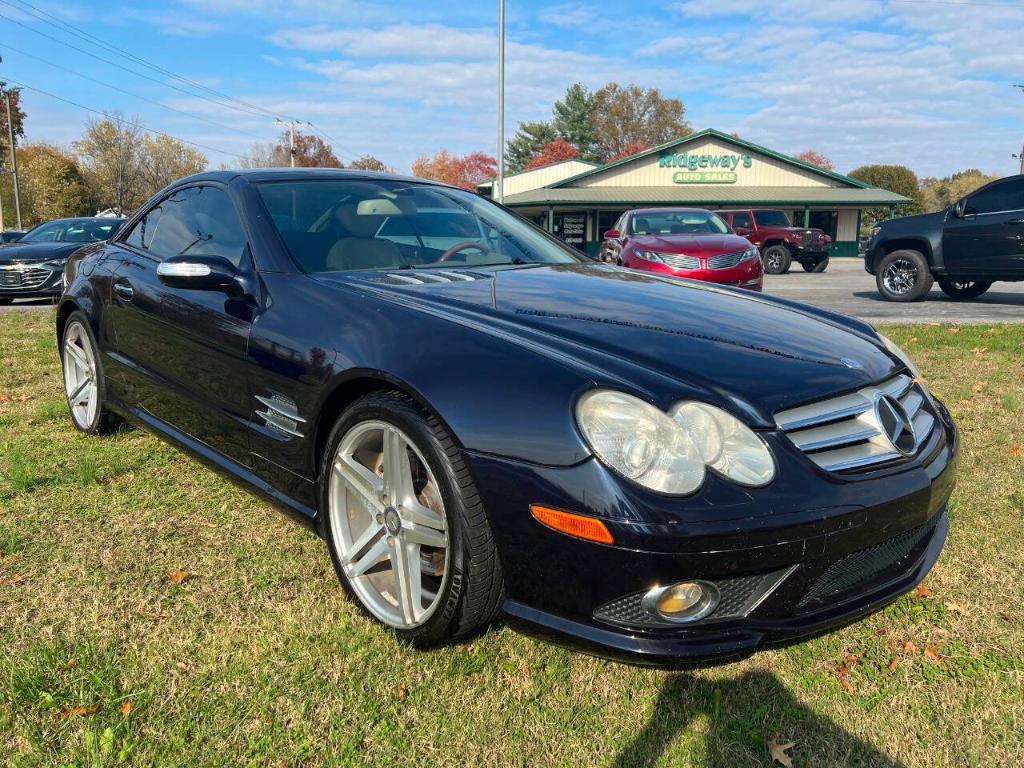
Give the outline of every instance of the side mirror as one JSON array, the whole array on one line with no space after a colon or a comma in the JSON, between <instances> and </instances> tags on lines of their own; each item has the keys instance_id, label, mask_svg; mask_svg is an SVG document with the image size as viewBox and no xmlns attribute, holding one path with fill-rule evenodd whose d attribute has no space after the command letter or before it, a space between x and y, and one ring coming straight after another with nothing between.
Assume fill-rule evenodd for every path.
<instances>
[{"instance_id":1,"label":"side mirror","mask_svg":"<svg viewBox=\"0 0 1024 768\"><path fill-rule=\"evenodd\" d=\"M954 217L961 219L965 218L966 198L962 198L955 203L952 207L952 213Z\"/></svg>"},{"instance_id":2,"label":"side mirror","mask_svg":"<svg viewBox=\"0 0 1024 768\"><path fill-rule=\"evenodd\" d=\"M749 235L751 231L749 227L737 226L734 230L737 235L744 236Z\"/></svg>"},{"instance_id":3,"label":"side mirror","mask_svg":"<svg viewBox=\"0 0 1024 768\"><path fill-rule=\"evenodd\" d=\"M621 232L616 229L610 229L605 232L604 239L619 239L621 236Z\"/></svg>"},{"instance_id":4,"label":"side mirror","mask_svg":"<svg viewBox=\"0 0 1024 768\"><path fill-rule=\"evenodd\" d=\"M183 255L171 258L158 264L157 269L158 279L166 285L177 288L213 291L219 291L232 295L239 294L241 287L237 281L238 271L232 264L222 257L208 256L191 256Z\"/></svg>"}]
</instances>

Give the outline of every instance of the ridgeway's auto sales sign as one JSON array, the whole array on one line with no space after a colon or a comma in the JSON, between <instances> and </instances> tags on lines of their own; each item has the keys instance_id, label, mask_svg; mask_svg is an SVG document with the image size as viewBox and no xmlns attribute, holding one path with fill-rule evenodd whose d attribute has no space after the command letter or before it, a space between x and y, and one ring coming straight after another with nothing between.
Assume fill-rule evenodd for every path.
<instances>
[{"instance_id":1,"label":"ridgeway's auto sales sign","mask_svg":"<svg viewBox=\"0 0 1024 768\"><path fill-rule=\"evenodd\" d=\"M738 167L751 168L754 161L750 155L726 153L714 154L699 154L663 152L659 158L659 168L684 168L673 174L673 182L678 184L695 183L734 183L738 180L736 171Z\"/></svg>"}]
</instances>

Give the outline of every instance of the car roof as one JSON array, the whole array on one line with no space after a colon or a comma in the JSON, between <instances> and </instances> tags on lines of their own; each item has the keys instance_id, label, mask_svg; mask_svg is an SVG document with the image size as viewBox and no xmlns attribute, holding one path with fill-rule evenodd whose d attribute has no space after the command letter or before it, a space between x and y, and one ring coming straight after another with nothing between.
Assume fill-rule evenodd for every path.
<instances>
[{"instance_id":1,"label":"car roof","mask_svg":"<svg viewBox=\"0 0 1024 768\"><path fill-rule=\"evenodd\" d=\"M438 181L419 177L354 169L320 168L299 168L282 167L276 168L233 169L202 172L182 179L178 183L206 181L215 181L227 183L237 178L241 178L248 182L283 181L293 180L302 181L317 179L365 179L409 182L448 187L452 186Z\"/></svg>"},{"instance_id":2,"label":"car roof","mask_svg":"<svg viewBox=\"0 0 1024 768\"><path fill-rule=\"evenodd\" d=\"M637 208L630 211L635 215L643 215L649 213L714 213L708 209L696 207L656 207L652 208Z\"/></svg>"}]
</instances>

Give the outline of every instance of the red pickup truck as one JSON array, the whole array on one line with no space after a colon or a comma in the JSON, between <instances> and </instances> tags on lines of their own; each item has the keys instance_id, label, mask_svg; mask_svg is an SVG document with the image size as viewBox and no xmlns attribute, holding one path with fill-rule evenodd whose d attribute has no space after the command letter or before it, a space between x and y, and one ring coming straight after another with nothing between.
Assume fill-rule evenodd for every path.
<instances>
[{"instance_id":1,"label":"red pickup truck","mask_svg":"<svg viewBox=\"0 0 1024 768\"><path fill-rule=\"evenodd\" d=\"M774 209L739 209L716 211L736 233L745 237L760 249L764 265L764 271L768 274L783 274L789 271L792 260L798 261L807 272L824 273L829 261L828 251L832 239L819 229L794 227L785 211Z\"/></svg>"}]
</instances>

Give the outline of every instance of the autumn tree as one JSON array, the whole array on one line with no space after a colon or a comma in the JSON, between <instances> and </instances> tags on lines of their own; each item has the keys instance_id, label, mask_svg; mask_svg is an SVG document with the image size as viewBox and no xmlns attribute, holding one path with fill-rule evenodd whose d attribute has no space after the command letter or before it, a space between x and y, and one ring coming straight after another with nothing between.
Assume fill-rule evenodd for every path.
<instances>
[{"instance_id":1,"label":"autumn tree","mask_svg":"<svg viewBox=\"0 0 1024 768\"><path fill-rule=\"evenodd\" d=\"M566 160L573 159L579 157L580 153L574 145L562 138L557 138L547 144L524 166L524 170L530 170Z\"/></svg>"},{"instance_id":2,"label":"autumn tree","mask_svg":"<svg viewBox=\"0 0 1024 768\"><path fill-rule=\"evenodd\" d=\"M350 164L349 167L354 169L387 173L394 173L395 169L387 165L382 161L372 155L367 154L362 156Z\"/></svg>"},{"instance_id":3,"label":"autumn tree","mask_svg":"<svg viewBox=\"0 0 1024 768\"><path fill-rule=\"evenodd\" d=\"M650 149L650 145L643 142L635 142L626 146L618 155L608 158L607 162L613 162Z\"/></svg>"},{"instance_id":4,"label":"autumn tree","mask_svg":"<svg viewBox=\"0 0 1024 768\"><path fill-rule=\"evenodd\" d=\"M84 136L73 144L86 182L97 205L102 208L110 207L125 212L132 211L149 196L143 193L142 176L142 150L144 133L137 119L126 120L116 113L100 121L91 120L87 123Z\"/></svg>"},{"instance_id":5,"label":"autumn tree","mask_svg":"<svg viewBox=\"0 0 1024 768\"><path fill-rule=\"evenodd\" d=\"M317 135L295 132L294 139L294 149L295 167L343 168L344 166L334 153L332 147ZM289 133L285 130L280 136L272 151L272 166L289 166L291 162Z\"/></svg>"},{"instance_id":6,"label":"autumn tree","mask_svg":"<svg viewBox=\"0 0 1024 768\"><path fill-rule=\"evenodd\" d=\"M224 170L232 167L247 168L265 168L274 167L276 145L272 142L254 143L249 150L238 158L237 162L227 164L223 166ZM287 162L286 154L284 158Z\"/></svg>"},{"instance_id":7,"label":"autumn tree","mask_svg":"<svg viewBox=\"0 0 1024 768\"><path fill-rule=\"evenodd\" d=\"M90 192L75 158L54 145L42 143L35 143L18 148L17 155L19 170L20 196L24 226L28 227L56 218L87 215L93 212Z\"/></svg>"},{"instance_id":8,"label":"autumn tree","mask_svg":"<svg viewBox=\"0 0 1024 768\"><path fill-rule=\"evenodd\" d=\"M813 150L806 150L795 156L795 159L807 164L813 165L828 171L834 170L834 164L829 158Z\"/></svg>"},{"instance_id":9,"label":"autumn tree","mask_svg":"<svg viewBox=\"0 0 1024 768\"><path fill-rule=\"evenodd\" d=\"M901 165L874 164L859 167L849 172L848 176L876 187L910 198L910 202L896 207L896 215L907 215L920 212L922 208L922 197L917 175L910 169ZM888 208L867 209L862 219L866 224L888 217Z\"/></svg>"},{"instance_id":10,"label":"autumn tree","mask_svg":"<svg viewBox=\"0 0 1024 768\"><path fill-rule=\"evenodd\" d=\"M601 160L596 144L594 128L594 96L582 83L575 83L569 87L561 100L556 101L553 107L553 117L551 125L557 136L576 148L579 157L590 162L597 162Z\"/></svg>"},{"instance_id":11,"label":"autumn tree","mask_svg":"<svg viewBox=\"0 0 1024 768\"><path fill-rule=\"evenodd\" d=\"M613 82L599 89L593 96L593 124L595 140L600 155L605 159L618 156L631 144L658 145L692 133L691 126L684 120L685 108L679 99L663 98L658 88L643 88L634 84L625 87Z\"/></svg>"},{"instance_id":12,"label":"autumn tree","mask_svg":"<svg viewBox=\"0 0 1024 768\"><path fill-rule=\"evenodd\" d=\"M921 186L924 211L936 211L945 209L961 198L982 186L996 180L998 176L987 175L976 169L967 169L942 178L931 178L921 179Z\"/></svg>"},{"instance_id":13,"label":"autumn tree","mask_svg":"<svg viewBox=\"0 0 1024 768\"><path fill-rule=\"evenodd\" d=\"M558 136L553 126L547 122L537 121L520 123L515 134L506 144L505 153L506 168L508 173L515 173L521 171L529 161L541 151L544 146L555 140Z\"/></svg>"},{"instance_id":14,"label":"autumn tree","mask_svg":"<svg viewBox=\"0 0 1024 768\"><path fill-rule=\"evenodd\" d=\"M152 136L147 134L143 137L140 162L141 172L142 193L148 197L168 184L182 177L200 172L206 169L208 160L203 153L172 137L163 134Z\"/></svg>"},{"instance_id":15,"label":"autumn tree","mask_svg":"<svg viewBox=\"0 0 1024 768\"><path fill-rule=\"evenodd\" d=\"M493 178L497 171L497 160L483 152L475 152L461 156L452 154L446 149L442 149L432 157L421 156L412 163L412 172L415 176L432 179L474 191L478 184Z\"/></svg>"}]
</instances>

